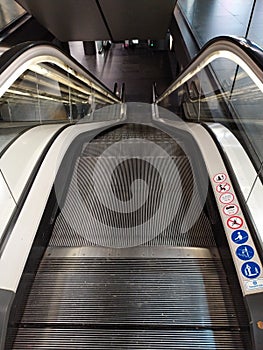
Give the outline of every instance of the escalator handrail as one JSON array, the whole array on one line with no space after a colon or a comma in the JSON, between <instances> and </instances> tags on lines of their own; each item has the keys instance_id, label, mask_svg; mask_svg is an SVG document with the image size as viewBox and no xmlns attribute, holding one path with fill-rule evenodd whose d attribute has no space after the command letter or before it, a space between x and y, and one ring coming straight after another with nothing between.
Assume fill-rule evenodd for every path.
<instances>
[{"instance_id":1,"label":"escalator handrail","mask_svg":"<svg viewBox=\"0 0 263 350\"><path fill-rule=\"evenodd\" d=\"M199 52L170 86L157 98L156 103L159 103L199 72L213 60L212 57L220 57L220 52L226 51L239 57L253 72L259 80L263 83L263 50L255 43L245 38L232 36L220 36L214 38L207 42Z\"/></svg>"},{"instance_id":2,"label":"escalator handrail","mask_svg":"<svg viewBox=\"0 0 263 350\"><path fill-rule=\"evenodd\" d=\"M84 67L74 58L63 51L55 45L51 43L43 41L37 42L25 42L14 46L2 54L0 58L0 88L2 85L1 76L8 68L12 64L17 61L22 65L26 59L24 54L31 53L31 57L36 50L36 58L39 54L37 49L42 48L46 50L46 55L49 55L49 50L53 50L51 56L58 58L54 54L56 51L59 57L62 55L66 62L71 64L77 68L78 73L80 73L87 77L92 81L93 85L92 87L96 90L102 92L109 98L114 102L119 103L121 102L119 97L114 94L111 90L89 71ZM20 58L24 56L23 59ZM21 62L18 61L21 60Z\"/></svg>"}]
</instances>

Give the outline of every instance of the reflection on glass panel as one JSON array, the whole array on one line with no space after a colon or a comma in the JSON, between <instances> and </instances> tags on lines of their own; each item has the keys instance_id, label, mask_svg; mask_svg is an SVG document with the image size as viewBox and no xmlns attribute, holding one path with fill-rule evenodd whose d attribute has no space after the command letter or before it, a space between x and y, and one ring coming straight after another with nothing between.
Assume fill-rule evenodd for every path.
<instances>
[{"instance_id":1,"label":"reflection on glass panel","mask_svg":"<svg viewBox=\"0 0 263 350\"><path fill-rule=\"evenodd\" d=\"M6 122L32 121L36 121L39 119L37 93L37 87L35 82L36 78L34 73L28 71L18 78L15 82L1 98L0 101L0 115L1 121Z\"/></svg>"},{"instance_id":2,"label":"reflection on glass panel","mask_svg":"<svg viewBox=\"0 0 263 350\"><path fill-rule=\"evenodd\" d=\"M259 88L247 74L239 67L237 71L236 79L234 84L232 93L230 99L230 103L234 110L237 117L239 121L242 121L242 127L250 142L253 149L258 156L261 163L263 162L263 98L262 92Z\"/></svg>"},{"instance_id":3,"label":"reflection on glass panel","mask_svg":"<svg viewBox=\"0 0 263 350\"><path fill-rule=\"evenodd\" d=\"M15 2L15 0L1 0L0 5L0 30L1 30L16 19L18 18L26 12L26 11Z\"/></svg>"},{"instance_id":4,"label":"reflection on glass panel","mask_svg":"<svg viewBox=\"0 0 263 350\"><path fill-rule=\"evenodd\" d=\"M180 116L187 120L211 122L220 122L232 131L249 154L258 172L263 161L263 84L245 67L246 71L242 69L237 65L233 55L233 61L225 58L215 58L214 61L193 75L189 75L188 79L183 85L179 85L175 91L165 99L163 105L171 109ZM252 75L250 77L247 72Z\"/></svg>"},{"instance_id":5,"label":"reflection on glass panel","mask_svg":"<svg viewBox=\"0 0 263 350\"><path fill-rule=\"evenodd\" d=\"M167 98L164 104L166 103L166 107L172 109L177 114L183 118L189 120L199 121L204 120L208 121L223 120L232 116L228 108L228 97L231 90L233 79L229 73L234 73L234 66L228 67L232 70L222 75L223 80L215 74L214 67L210 66L203 69L199 72L191 77L184 85L179 87L172 95ZM223 62L215 66L220 67L222 72ZM225 76L229 78L227 80L223 78ZM167 101L167 99L169 102L169 106ZM178 104L180 105L174 108Z\"/></svg>"},{"instance_id":6,"label":"reflection on glass panel","mask_svg":"<svg viewBox=\"0 0 263 350\"><path fill-rule=\"evenodd\" d=\"M69 123L81 120L84 122L93 122L93 114L95 110L109 104L112 104L119 101L113 95L91 79L77 72L56 58L47 57L47 62L43 62L31 64L27 70L16 80L0 98L0 144L2 149L18 135L20 128L29 128L35 125L46 123ZM100 122L108 118L101 113ZM17 132L16 128L19 128Z\"/></svg>"},{"instance_id":7,"label":"reflection on glass panel","mask_svg":"<svg viewBox=\"0 0 263 350\"><path fill-rule=\"evenodd\" d=\"M69 87L63 85L56 77L56 73L50 74L54 69L43 64L38 64L34 69L36 77L36 83L38 95L37 97L40 120L42 121L51 120L57 121L71 119L68 106L70 102L69 95Z\"/></svg>"},{"instance_id":8,"label":"reflection on glass panel","mask_svg":"<svg viewBox=\"0 0 263 350\"><path fill-rule=\"evenodd\" d=\"M86 84L84 80L61 68L51 63L41 63L33 65L15 81L7 91L0 99L0 121L8 122L29 121L37 121L41 123L49 121L68 121L77 120L86 117L87 119L92 108L99 108L111 102L106 97Z\"/></svg>"},{"instance_id":9,"label":"reflection on glass panel","mask_svg":"<svg viewBox=\"0 0 263 350\"><path fill-rule=\"evenodd\" d=\"M51 64L45 64L39 64L31 67L31 70L34 71L37 76L37 82L39 113L42 121L45 120L71 120L69 121L82 118L86 115L83 110L89 111L89 104L88 100L91 93L90 88L81 83L74 77L60 68Z\"/></svg>"},{"instance_id":10,"label":"reflection on glass panel","mask_svg":"<svg viewBox=\"0 0 263 350\"><path fill-rule=\"evenodd\" d=\"M263 105L262 100L262 92L249 76L238 66L236 77L231 94L230 99L232 105L235 109L240 119L249 120L258 120L262 119L262 109Z\"/></svg>"},{"instance_id":11,"label":"reflection on glass panel","mask_svg":"<svg viewBox=\"0 0 263 350\"><path fill-rule=\"evenodd\" d=\"M195 8L195 0L191 0L183 1L178 0L178 5L179 3L182 10L186 16L189 22L191 23L194 16Z\"/></svg>"},{"instance_id":12,"label":"reflection on glass panel","mask_svg":"<svg viewBox=\"0 0 263 350\"><path fill-rule=\"evenodd\" d=\"M211 65L212 71L215 72L217 82L226 95L230 94L235 78L237 66L235 62L231 61L228 59L219 57L219 58L212 62Z\"/></svg>"},{"instance_id":13,"label":"reflection on glass panel","mask_svg":"<svg viewBox=\"0 0 263 350\"><path fill-rule=\"evenodd\" d=\"M208 118L212 121L221 121L225 120L228 121L232 120L233 116L232 109L229 105L229 99L231 95L235 78L237 67L236 63L228 59L224 58L218 58L209 65L198 74L198 78L200 82L200 111L201 119L205 119L208 120Z\"/></svg>"},{"instance_id":14,"label":"reflection on glass panel","mask_svg":"<svg viewBox=\"0 0 263 350\"><path fill-rule=\"evenodd\" d=\"M254 10L252 19L248 34L248 38L253 41L257 43L259 46L263 47L263 39L262 35L263 31L263 20L262 22L263 14L263 1L261 0L257 0L255 4L255 8Z\"/></svg>"},{"instance_id":15,"label":"reflection on glass panel","mask_svg":"<svg viewBox=\"0 0 263 350\"><path fill-rule=\"evenodd\" d=\"M250 16L253 4L253 0L247 0L245 1L239 0L178 0L178 4L189 24L195 37L200 45L201 46L213 38L222 35L226 35L245 36L246 34ZM262 13L258 18L262 22ZM263 2L261 0L257 0L258 4ZM262 31L258 31L260 34Z\"/></svg>"},{"instance_id":16,"label":"reflection on glass panel","mask_svg":"<svg viewBox=\"0 0 263 350\"><path fill-rule=\"evenodd\" d=\"M23 131L27 129L28 128L24 125L25 126L18 126L19 125L15 126L2 128L0 130L0 154L1 154L11 141L20 135Z\"/></svg>"},{"instance_id":17,"label":"reflection on glass panel","mask_svg":"<svg viewBox=\"0 0 263 350\"><path fill-rule=\"evenodd\" d=\"M202 121L200 120L204 118L204 115L207 120L213 120L215 117L218 118L222 116L220 104L220 100L216 97L221 93L215 87L211 78L211 73L208 69L204 69L196 76L199 82L199 110L198 121Z\"/></svg>"}]
</instances>

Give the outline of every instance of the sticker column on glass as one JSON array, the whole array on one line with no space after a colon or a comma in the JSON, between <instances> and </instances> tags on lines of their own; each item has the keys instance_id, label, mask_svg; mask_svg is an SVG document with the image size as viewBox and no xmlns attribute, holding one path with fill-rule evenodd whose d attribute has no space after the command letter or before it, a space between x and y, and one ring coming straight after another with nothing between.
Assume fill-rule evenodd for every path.
<instances>
[{"instance_id":1,"label":"sticker column on glass","mask_svg":"<svg viewBox=\"0 0 263 350\"><path fill-rule=\"evenodd\" d=\"M257 253L256 249L237 199L233 190L231 182L226 172L222 171L214 175L212 178L213 187L220 213L222 219L232 255L237 271L242 290L245 295L262 291L263 287L263 275L262 266Z\"/></svg>"}]
</instances>

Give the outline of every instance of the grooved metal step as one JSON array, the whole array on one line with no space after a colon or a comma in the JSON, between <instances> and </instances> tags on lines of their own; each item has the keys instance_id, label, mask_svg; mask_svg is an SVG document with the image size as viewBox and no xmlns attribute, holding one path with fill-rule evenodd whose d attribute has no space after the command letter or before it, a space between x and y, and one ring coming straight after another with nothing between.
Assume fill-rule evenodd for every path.
<instances>
[{"instance_id":1,"label":"grooved metal step","mask_svg":"<svg viewBox=\"0 0 263 350\"><path fill-rule=\"evenodd\" d=\"M210 224L204 213L200 202L198 193L193 193L193 176L187 158L183 157L174 158L148 157L126 161L116 157L111 158L91 157L87 157L77 160L65 203L56 221L50 245L57 246L87 246L91 245L124 247L142 244L147 245L208 246L216 246ZM197 214L192 224L184 230L184 220L191 203L193 212ZM137 185L132 192L131 188L132 184L136 179L142 179L142 185ZM159 177L158 169L164 169L165 179ZM109 189L107 179L111 177L111 171L114 176ZM117 198L110 198L108 194L111 190ZM98 175L93 173L97 166ZM94 185L94 176L98 184ZM123 211L123 204L128 204ZM143 198L147 192L147 199ZM117 204L113 204L115 199ZM140 227L144 225L144 230Z\"/></svg>"},{"instance_id":2,"label":"grooved metal step","mask_svg":"<svg viewBox=\"0 0 263 350\"><path fill-rule=\"evenodd\" d=\"M116 140L112 139L113 140L107 140L95 139L90 143L84 146L81 156L84 157L97 157L101 155L108 148L115 142L119 142L118 146L119 148L118 154L122 154L123 143L122 145L123 140L126 140L125 144L132 146L138 144L142 147L149 144L150 141L162 148L166 152L168 156L175 157L181 157L185 155L181 147L171 138L167 135L167 139L162 139L161 137L157 138L151 137L144 138L143 136L135 135L136 136L124 137L119 136ZM136 155L136 148L135 150L134 156L140 157L141 153L138 149Z\"/></svg>"},{"instance_id":3,"label":"grooved metal step","mask_svg":"<svg viewBox=\"0 0 263 350\"><path fill-rule=\"evenodd\" d=\"M166 230L165 230L152 239L144 242L141 246L160 246L183 247L215 247L216 245L211 228L210 222L204 212L201 212L200 216L192 228L185 232L178 230L177 221L173 220ZM88 238L95 238L97 232L93 232L82 234L82 231L77 233L71 225L70 216L66 216L66 218L62 212L58 217L56 223L49 245L52 247L79 247L96 246L96 238L93 243ZM112 240L109 236L105 235L104 240L104 245L112 243Z\"/></svg>"},{"instance_id":4,"label":"grooved metal step","mask_svg":"<svg viewBox=\"0 0 263 350\"><path fill-rule=\"evenodd\" d=\"M246 331L238 332L233 330L229 331L197 330L135 330L129 329L125 330L115 329L110 330L104 329L95 329L91 330L85 329L48 329L26 328L24 329L19 329L12 350L24 350L28 349L41 350L82 350L93 349L102 350L106 349L119 350L142 350L146 349L157 350L214 350L251 350ZM11 346L5 350L10 350Z\"/></svg>"},{"instance_id":5,"label":"grooved metal step","mask_svg":"<svg viewBox=\"0 0 263 350\"><path fill-rule=\"evenodd\" d=\"M238 322L231 295L219 260L215 258L145 258L102 258L74 257L56 258L47 256L42 262L26 305L22 319L22 324L36 324L47 325L61 324L98 325L102 324L187 326L194 327L240 327ZM243 309L240 304L239 314L242 315Z\"/></svg>"},{"instance_id":6,"label":"grooved metal step","mask_svg":"<svg viewBox=\"0 0 263 350\"><path fill-rule=\"evenodd\" d=\"M146 126L138 128L133 125L129 125L111 132L112 140L108 134L102 135L88 144L84 145L80 156L76 162L64 205L56 221L53 234L50 242L50 246L104 246L125 248L131 246L144 245L198 246L196 247L215 246L215 242L209 221L203 211L204 204L200 198L199 188L195 182L190 162L179 145L169 136L155 129ZM125 144L117 142L126 140ZM149 144L149 139L155 146ZM124 133L119 132L124 128Z\"/></svg>"}]
</instances>

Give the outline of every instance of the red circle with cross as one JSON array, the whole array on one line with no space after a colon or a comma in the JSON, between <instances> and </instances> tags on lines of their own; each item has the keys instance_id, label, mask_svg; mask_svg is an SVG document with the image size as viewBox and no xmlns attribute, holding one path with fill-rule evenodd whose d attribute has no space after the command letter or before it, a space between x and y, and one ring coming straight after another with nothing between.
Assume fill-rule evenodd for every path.
<instances>
[{"instance_id":1,"label":"red circle with cross","mask_svg":"<svg viewBox=\"0 0 263 350\"><path fill-rule=\"evenodd\" d=\"M234 216L230 217L227 221L227 226L231 229L238 229L242 227L244 222L242 218L239 216Z\"/></svg>"}]
</instances>

